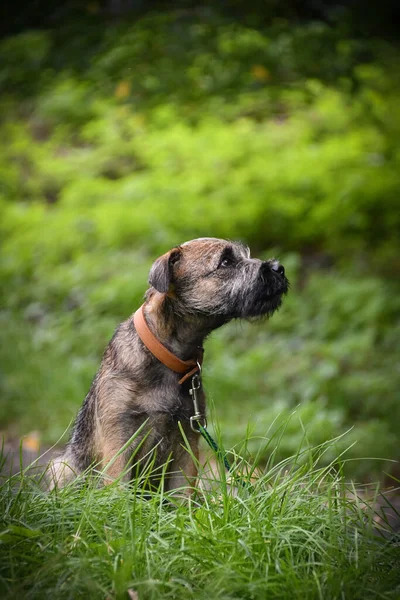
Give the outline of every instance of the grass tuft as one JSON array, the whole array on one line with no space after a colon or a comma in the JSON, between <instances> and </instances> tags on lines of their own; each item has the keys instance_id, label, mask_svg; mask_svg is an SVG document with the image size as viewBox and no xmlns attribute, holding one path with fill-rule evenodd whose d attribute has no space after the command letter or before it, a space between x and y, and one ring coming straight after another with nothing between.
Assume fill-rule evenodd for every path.
<instances>
[{"instance_id":1,"label":"grass tuft","mask_svg":"<svg viewBox=\"0 0 400 600\"><path fill-rule=\"evenodd\" d=\"M233 487L223 472L205 467L201 471L199 485L189 500L184 501L165 491L162 481L158 491L148 492L137 479L130 485L118 482L103 487L96 478L80 478L64 488L46 492L40 480L25 472L3 480L0 490L1 514L0 555L1 598L130 598L136 591L140 600L163 598L202 599L329 598L398 598L400 591L400 575L396 564L400 557L400 549L395 534L385 539L374 526L372 509L366 508L365 500L358 497L355 488L348 486L333 465L320 466L319 462L330 444L324 444L317 448L298 452L296 456L257 472L235 454L233 481L240 471L244 486Z\"/></svg>"}]
</instances>

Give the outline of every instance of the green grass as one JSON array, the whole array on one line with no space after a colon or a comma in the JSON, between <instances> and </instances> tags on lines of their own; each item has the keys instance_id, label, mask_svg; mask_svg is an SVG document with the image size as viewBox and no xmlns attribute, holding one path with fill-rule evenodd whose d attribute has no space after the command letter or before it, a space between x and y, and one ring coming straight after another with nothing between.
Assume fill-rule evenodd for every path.
<instances>
[{"instance_id":1,"label":"green grass","mask_svg":"<svg viewBox=\"0 0 400 600\"><path fill-rule=\"evenodd\" d=\"M113 598L130 598L135 591L141 600L164 598L183 599L262 599L266 598L339 599L399 598L400 574L396 566L400 550L395 538L386 540L372 529L372 515L331 465L320 467L320 458L330 448L328 443L307 452L301 465L300 454L275 465L271 463L255 482L238 487L235 494L227 485L224 473L211 475L212 485L195 491L190 501L179 501L160 490L146 494L137 480L130 486L118 483L103 487L92 479L78 481L61 490L46 493L35 479L25 474L4 481L0 489L1 512L0 569L2 598ZM237 466L243 473L243 463Z\"/></svg>"}]
</instances>

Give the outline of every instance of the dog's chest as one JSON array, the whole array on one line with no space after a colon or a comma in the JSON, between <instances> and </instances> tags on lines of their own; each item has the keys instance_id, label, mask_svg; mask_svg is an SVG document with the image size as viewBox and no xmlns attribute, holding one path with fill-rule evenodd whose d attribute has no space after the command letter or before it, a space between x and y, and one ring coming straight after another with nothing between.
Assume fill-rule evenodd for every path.
<instances>
[{"instance_id":1,"label":"dog's chest","mask_svg":"<svg viewBox=\"0 0 400 600\"><path fill-rule=\"evenodd\" d=\"M176 421L189 421L191 416L193 416L195 412L193 397L190 393L191 386L189 381L181 385L173 387L158 385L153 390L147 390L145 396L134 398L134 404L139 403L142 411L150 415L163 413L168 415ZM199 408L204 415L205 410L205 395L202 389L198 389L196 393Z\"/></svg>"}]
</instances>

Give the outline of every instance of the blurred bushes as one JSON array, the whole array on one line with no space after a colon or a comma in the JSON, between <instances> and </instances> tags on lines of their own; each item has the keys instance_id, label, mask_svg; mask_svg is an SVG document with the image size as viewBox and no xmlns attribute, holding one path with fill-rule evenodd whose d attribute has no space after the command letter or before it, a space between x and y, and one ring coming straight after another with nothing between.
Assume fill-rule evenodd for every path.
<instances>
[{"instance_id":1,"label":"blurred bushes","mask_svg":"<svg viewBox=\"0 0 400 600\"><path fill-rule=\"evenodd\" d=\"M225 328L209 344L209 387L229 424L229 442L234 443L248 415L258 421L257 432L265 431L277 414L288 415L298 403L311 441L321 441L357 424L350 437L359 438L358 455L396 456L396 432L400 424L397 406L398 314L400 156L397 147L400 130L399 51L383 43L355 41L321 22L294 27L281 20L264 31L226 22L212 12L201 17L170 14L90 29L69 24L57 32L27 32L0 42L1 127L0 158L1 261L3 362L3 420L23 430L40 427L51 440L60 434L82 400L113 326L137 306L144 291L149 265L157 254L188 238L205 235L244 239L257 252L289 252L289 276L295 285L281 313L265 325ZM294 450L302 433L296 418L282 453ZM319 265L337 265L329 271L315 269Z\"/></svg>"}]
</instances>

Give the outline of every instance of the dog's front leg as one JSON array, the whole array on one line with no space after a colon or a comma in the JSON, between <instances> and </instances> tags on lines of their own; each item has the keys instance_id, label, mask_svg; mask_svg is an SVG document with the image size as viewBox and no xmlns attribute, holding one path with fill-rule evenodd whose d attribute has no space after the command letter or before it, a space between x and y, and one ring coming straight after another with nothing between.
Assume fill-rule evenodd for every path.
<instances>
[{"instance_id":1,"label":"dog's front leg","mask_svg":"<svg viewBox=\"0 0 400 600\"><path fill-rule=\"evenodd\" d=\"M166 479L166 491L176 490L176 495L179 496L183 495L186 496L190 495L195 487L198 473L197 465L199 456L198 443L198 438L197 436L190 440L191 452L182 446L182 439L179 435L181 441L175 445L172 460L168 470L168 475Z\"/></svg>"}]
</instances>

